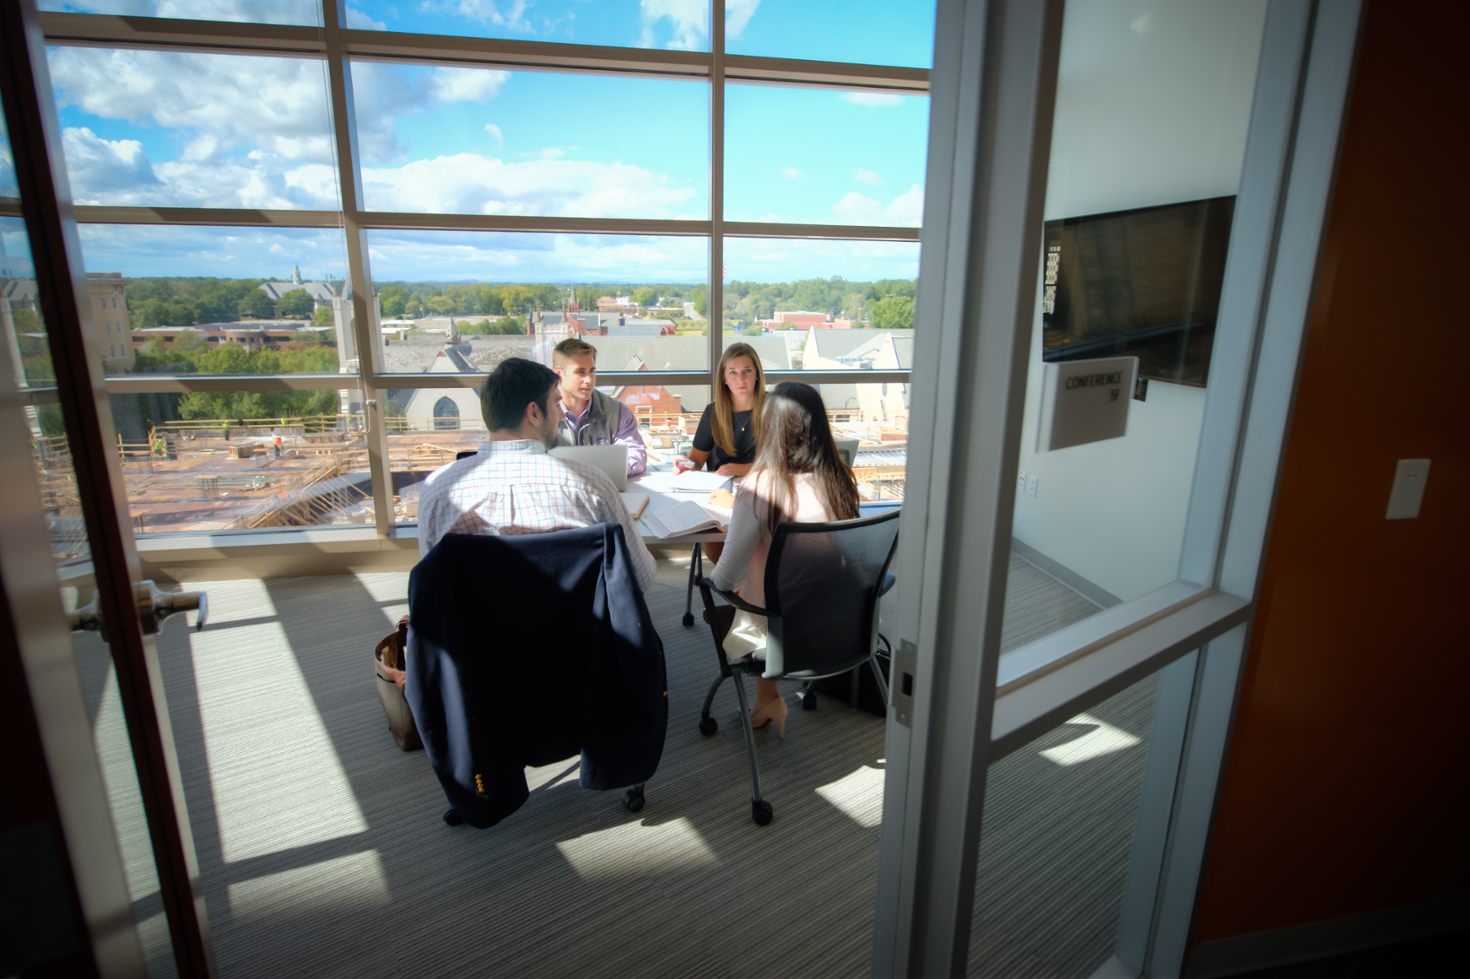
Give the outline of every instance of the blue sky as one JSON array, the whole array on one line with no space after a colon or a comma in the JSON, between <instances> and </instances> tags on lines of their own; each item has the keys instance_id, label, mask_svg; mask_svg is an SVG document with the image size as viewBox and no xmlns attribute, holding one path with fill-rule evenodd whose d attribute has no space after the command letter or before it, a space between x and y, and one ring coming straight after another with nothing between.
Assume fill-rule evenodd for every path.
<instances>
[{"instance_id":1,"label":"blue sky","mask_svg":"<svg viewBox=\"0 0 1470 979\"><path fill-rule=\"evenodd\" d=\"M710 215L708 85L700 82L357 62L352 66L364 188L369 209L418 212L706 219ZM50 48L54 84L74 194L79 203L336 210L339 206L326 77L321 61L91 49ZM861 92L732 85L727 91L726 219L917 227L921 206L928 99ZM674 48L708 49L708 5L687 0L407 0L399 3L361 1L348 8L355 27ZM934 4L903 1L836 4L835 0L732 0L727 4L728 49L741 53L928 65ZM129 275L280 275L292 250L303 267L340 265L339 232L290 234L221 228L141 235L130 229L93 229L83 236L89 268ZM577 236L525 236L521 279L594 278L617 262L641 255L621 278L707 265L707 243L699 239L661 239L657 248L586 246ZM316 5L298 0L103 0L45 6L124 13L315 23ZM778 278L843 275L879 265L890 248L859 256L847 243L840 254L792 248ZM396 268L390 277L430 279L464 263L435 259L435 247L398 247L380 257ZM883 276L913 275L908 256L895 257ZM461 245L444 245L441 257L462 254Z\"/></svg>"}]
</instances>

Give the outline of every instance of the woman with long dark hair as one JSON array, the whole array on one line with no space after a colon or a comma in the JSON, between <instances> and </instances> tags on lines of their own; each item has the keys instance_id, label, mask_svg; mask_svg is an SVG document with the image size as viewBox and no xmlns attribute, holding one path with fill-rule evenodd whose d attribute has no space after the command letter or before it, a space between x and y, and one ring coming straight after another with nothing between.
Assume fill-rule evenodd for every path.
<instances>
[{"instance_id":1,"label":"woman with long dark hair","mask_svg":"<svg viewBox=\"0 0 1470 979\"><path fill-rule=\"evenodd\" d=\"M769 545L780 522L822 522L856 518L859 514L858 480L837 450L823 402L817 390L800 382L783 382L766 394L761 414L761 434L753 465L733 498L733 513L722 557L709 577L721 590L741 589L741 597L756 606L764 606L764 578ZM735 660L765 648L766 618L739 610L725 641L726 654ZM787 708L775 681L762 677L757 680L757 700L751 711L751 726L760 727L774 720L783 739Z\"/></svg>"}]
</instances>

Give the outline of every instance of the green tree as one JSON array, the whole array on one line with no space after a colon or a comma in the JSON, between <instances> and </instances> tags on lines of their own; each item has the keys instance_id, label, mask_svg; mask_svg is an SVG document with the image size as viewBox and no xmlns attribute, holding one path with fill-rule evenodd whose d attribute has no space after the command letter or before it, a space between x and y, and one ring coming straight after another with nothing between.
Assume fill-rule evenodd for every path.
<instances>
[{"instance_id":1,"label":"green tree","mask_svg":"<svg viewBox=\"0 0 1470 979\"><path fill-rule=\"evenodd\" d=\"M910 297L899 295L892 295L871 304L868 311L869 318L873 328L883 330L912 329L914 320L914 301Z\"/></svg>"},{"instance_id":2,"label":"green tree","mask_svg":"<svg viewBox=\"0 0 1470 979\"><path fill-rule=\"evenodd\" d=\"M184 329L175 334L174 348L184 353L201 350L208 345L205 335L196 330Z\"/></svg>"},{"instance_id":3,"label":"green tree","mask_svg":"<svg viewBox=\"0 0 1470 979\"><path fill-rule=\"evenodd\" d=\"M313 326L333 326L335 322L333 309L329 306L324 305L316 309L312 316L311 322Z\"/></svg>"},{"instance_id":4,"label":"green tree","mask_svg":"<svg viewBox=\"0 0 1470 979\"><path fill-rule=\"evenodd\" d=\"M501 292L491 286L485 285L480 287L478 291L477 304L478 311L483 314L497 316L504 315L506 311L504 305Z\"/></svg>"},{"instance_id":5,"label":"green tree","mask_svg":"<svg viewBox=\"0 0 1470 979\"><path fill-rule=\"evenodd\" d=\"M429 298L427 305L432 311L440 315L449 315L457 312L456 305L453 299L448 296L441 295Z\"/></svg>"},{"instance_id":6,"label":"green tree","mask_svg":"<svg viewBox=\"0 0 1470 979\"><path fill-rule=\"evenodd\" d=\"M278 312L280 316L303 317L312 313L314 306L314 301L308 292L303 289L295 289L287 292L283 295L278 305Z\"/></svg>"},{"instance_id":7,"label":"green tree","mask_svg":"<svg viewBox=\"0 0 1470 979\"><path fill-rule=\"evenodd\" d=\"M240 315L253 318L269 318L275 315L275 305L269 296L262 291L256 290L240 300L237 307Z\"/></svg>"},{"instance_id":8,"label":"green tree","mask_svg":"<svg viewBox=\"0 0 1470 979\"><path fill-rule=\"evenodd\" d=\"M643 287L633 291L632 300L640 306L646 307L655 305L659 297L658 291L650 287Z\"/></svg>"},{"instance_id":9,"label":"green tree","mask_svg":"<svg viewBox=\"0 0 1470 979\"><path fill-rule=\"evenodd\" d=\"M400 318L404 316L405 310L405 298L399 293L385 298L380 297L382 315L386 318Z\"/></svg>"}]
</instances>

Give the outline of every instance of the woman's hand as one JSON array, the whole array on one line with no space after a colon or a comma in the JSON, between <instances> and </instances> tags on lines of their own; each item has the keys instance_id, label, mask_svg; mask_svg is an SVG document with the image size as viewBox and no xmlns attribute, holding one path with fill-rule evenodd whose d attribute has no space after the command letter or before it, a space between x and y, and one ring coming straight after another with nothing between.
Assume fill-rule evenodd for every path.
<instances>
[{"instance_id":1,"label":"woman's hand","mask_svg":"<svg viewBox=\"0 0 1470 979\"><path fill-rule=\"evenodd\" d=\"M743 465L728 463L716 470L716 475L731 477L742 477L746 475L753 466L749 464Z\"/></svg>"},{"instance_id":2,"label":"woman's hand","mask_svg":"<svg viewBox=\"0 0 1470 979\"><path fill-rule=\"evenodd\" d=\"M709 505L724 508L733 508L735 499L732 493L727 490L719 489L710 493L706 500Z\"/></svg>"}]
</instances>

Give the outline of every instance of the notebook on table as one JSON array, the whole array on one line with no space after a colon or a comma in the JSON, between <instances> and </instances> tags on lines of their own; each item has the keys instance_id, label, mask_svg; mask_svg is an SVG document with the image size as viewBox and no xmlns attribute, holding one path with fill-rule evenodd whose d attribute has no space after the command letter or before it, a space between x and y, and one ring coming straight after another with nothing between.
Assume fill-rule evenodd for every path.
<instances>
[{"instance_id":1,"label":"notebook on table","mask_svg":"<svg viewBox=\"0 0 1470 979\"><path fill-rule=\"evenodd\" d=\"M659 510L645 513L643 522L659 540L707 530L727 531L729 521L691 501L685 501Z\"/></svg>"}]
</instances>

